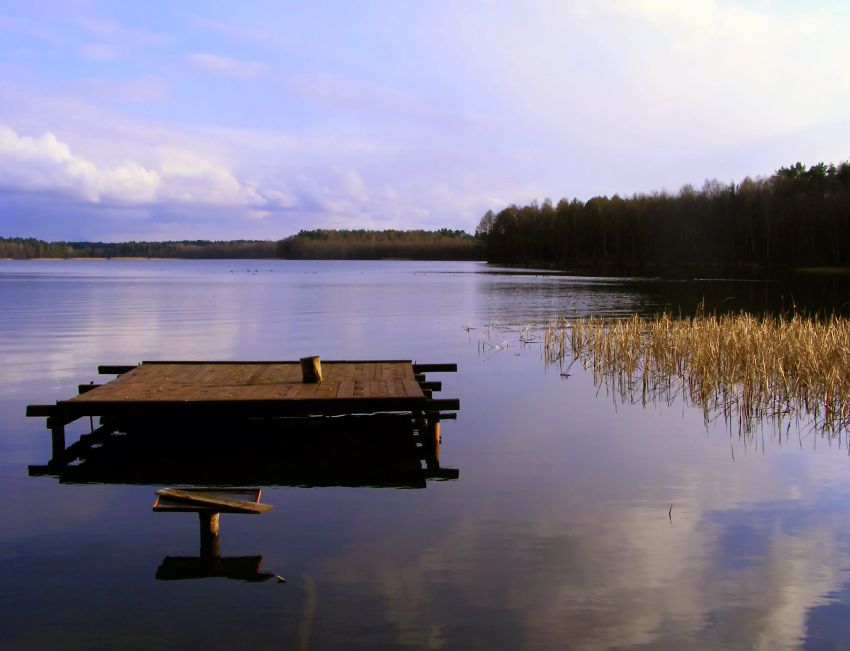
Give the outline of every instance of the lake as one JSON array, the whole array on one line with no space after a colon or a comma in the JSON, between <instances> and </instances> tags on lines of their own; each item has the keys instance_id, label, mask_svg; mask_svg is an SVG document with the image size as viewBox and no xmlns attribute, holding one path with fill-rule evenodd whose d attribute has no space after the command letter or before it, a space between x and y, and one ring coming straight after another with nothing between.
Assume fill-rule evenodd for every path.
<instances>
[{"instance_id":1,"label":"lake","mask_svg":"<svg viewBox=\"0 0 850 651\"><path fill-rule=\"evenodd\" d=\"M769 283L585 278L495 268L481 263L378 261L98 261L0 261L0 487L3 497L0 555L0 647L11 649L354 649L847 648L850 637L850 461L845 437L827 438L805 427L741 434L721 418L705 419L702 410L682 404L624 404L577 364L567 373L544 362L540 346L520 326L560 316L650 314L663 309L691 311L704 296L707 309L775 310L798 304L817 310L826 298L845 309L846 281L824 278L814 293ZM221 578L165 581L156 577L164 558L198 554L198 524L193 515L152 513L155 485L59 483L54 477L29 477L28 466L48 461L51 441L42 419L24 418L25 406L72 397L81 383L102 381L97 364L135 364L144 359L296 359L307 354L330 359L411 359L424 363L457 362L458 373L428 375L444 383L440 396L460 398L458 419L442 422L441 464L459 470L457 480L427 482L426 488L263 486L263 500L275 508L258 518L222 514L221 547L225 557L262 557L262 569L288 581L250 582ZM80 421L69 440L89 428Z\"/></svg>"}]
</instances>

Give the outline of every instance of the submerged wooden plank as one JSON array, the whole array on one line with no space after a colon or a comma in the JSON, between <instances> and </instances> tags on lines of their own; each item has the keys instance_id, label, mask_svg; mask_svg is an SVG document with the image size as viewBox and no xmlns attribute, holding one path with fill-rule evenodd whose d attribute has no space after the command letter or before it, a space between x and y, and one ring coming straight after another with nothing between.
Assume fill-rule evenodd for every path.
<instances>
[{"instance_id":1,"label":"submerged wooden plank","mask_svg":"<svg viewBox=\"0 0 850 651\"><path fill-rule=\"evenodd\" d=\"M255 514L263 513L271 510L272 505L264 504L255 501L241 500L221 496L221 491L212 490L208 492L202 492L198 490L186 490L165 488L155 491L158 496L185 503L191 507L207 510L219 510L223 512Z\"/></svg>"},{"instance_id":2,"label":"submerged wooden plank","mask_svg":"<svg viewBox=\"0 0 850 651\"><path fill-rule=\"evenodd\" d=\"M199 493L250 502L259 503L262 489L260 488L216 487L214 488L189 488L179 489L186 492ZM199 508L185 501L174 499L164 496L157 495L156 499L153 506L153 511L170 512L198 512ZM202 510L212 510L206 508Z\"/></svg>"}]
</instances>

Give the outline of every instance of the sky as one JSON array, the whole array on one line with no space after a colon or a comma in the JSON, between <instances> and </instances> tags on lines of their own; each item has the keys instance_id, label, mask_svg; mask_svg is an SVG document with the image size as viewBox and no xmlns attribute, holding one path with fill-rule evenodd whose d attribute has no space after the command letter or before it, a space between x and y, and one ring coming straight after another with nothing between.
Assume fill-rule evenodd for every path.
<instances>
[{"instance_id":1,"label":"sky","mask_svg":"<svg viewBox=\"0 0 850 651\"><path fill-rule=\"evenodd\" d=\"M57 240L278 239L309 228L447 228L473 231L484 212L536 200L669 191L715 179L726 182L767 175L787 164L845 161L850 154L850 3L837 0L448 0L181 2L0 1L0 235Z\"/></svg>"}]
</instances>

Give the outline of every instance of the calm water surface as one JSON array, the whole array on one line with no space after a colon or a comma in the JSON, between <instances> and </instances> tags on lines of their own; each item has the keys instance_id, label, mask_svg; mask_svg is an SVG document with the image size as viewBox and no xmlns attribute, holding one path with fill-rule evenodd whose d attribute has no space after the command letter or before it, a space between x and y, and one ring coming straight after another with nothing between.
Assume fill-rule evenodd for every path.
<instances>
[{"instance_id":1,"label":"calm water surface","mask_svg":"<svg viewBox=\"0 0 850 651\"><path fill-rule=\"evenodd\" d=\"M578 367L566 378L543 363L540 350L497 324L522 323L560 315L649 313L681 305L688 311L703 293L713 305L778 307L798 299L767 285L738 283L662 283L513 273L471 263L231 261L0 262L0 487L3 497L0 537L0 647L12 649L289 648L341 649L758 648L849 648L850 640L850 461L845 443L794 430L778 435L768 429L744 439L719 420L706 426L701 411L680 405L645 407L619 404ZM288 583L251 583L221 578L162 582L154 577L164 557L198 554L197 524L194 517L151 512L156 485L61 484L51 477L28 477L27 465L44 463L51 454L43 419L24 419L25 405L71 397L79 383L98 381L97 364L134 364L144 359L292 359L309 354L332 358L409 358L422 362L458 362L459 373L443 375L443 396L461 398L459 419L443 423L442 464L461 471L457 481L430 481L425 489L264 487L263 499L275 508L260 517L222 516L222 553L226 556L261 556L264 570L287 577Z\"/></svg>"}]
</instances>

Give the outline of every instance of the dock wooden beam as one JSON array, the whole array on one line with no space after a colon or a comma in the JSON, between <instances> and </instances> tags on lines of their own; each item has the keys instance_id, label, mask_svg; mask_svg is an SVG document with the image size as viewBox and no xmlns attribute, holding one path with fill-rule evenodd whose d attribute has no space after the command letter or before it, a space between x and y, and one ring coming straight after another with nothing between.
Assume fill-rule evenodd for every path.
<instances>
[{"instance_id":1,"label":"dock wooden beam","mask_svg":"<svg viewBox=\"0 0 850 651\"><path fill-rule=\"evenodd\" d=\"M55 404L49 405L28 405L26 408L26 417L40 417L51 418L56 412L57 408Z\"/></svg>"},{"instance_id":2,"label":"dock wooden beam","mask_svg":"<svg viewBox=\"0 0 850 651\"><path fill-rule=\"evenodd\" d=\"M62 450L59 457L54 453L54 457L50 465L66 465L77 459L83 458L87 451L91 449L93 445L105 442L111 435L117 431L117 426L112 423L107 423L99 427L89 434L82 434L77 441Z\"/></svg>"},{"instance_id":3,"label":"dock wooden beam","mask_svg":"<svg viewBox=\"0 0 850 651\"><path fill-rule=\"evenodd\" d=\"M121 375L134 369L137 366L129 365L99 365L98 368L98 374L108 375L110 374Z\"/></svg>"},{"instance_id":4,"label":"dock wooden beam","mask_svg":"<svg viewBox=\"0 0 850 651\"><path fill-rule=\"evenodd\" d=\"M425 411L428 412L453 411L460 411L460 403L459 399L449 398L441 398L439 399L434 399L426 400L425 405Z\"/></svg>"},{"instance_id":5,"label":"dock wooden beam","mask_svg":"<svg viewBox=\"0 0 850 651\"><path fill-rule=\"evenodd\" d=\"M458 368L456 363L447 363L427 364L415 363L413 365L414 373L441 372L457 372Z\"/></svg>"}]
</instances>

